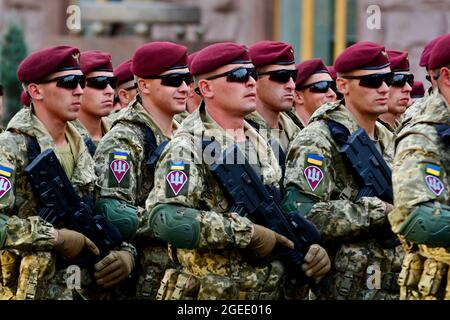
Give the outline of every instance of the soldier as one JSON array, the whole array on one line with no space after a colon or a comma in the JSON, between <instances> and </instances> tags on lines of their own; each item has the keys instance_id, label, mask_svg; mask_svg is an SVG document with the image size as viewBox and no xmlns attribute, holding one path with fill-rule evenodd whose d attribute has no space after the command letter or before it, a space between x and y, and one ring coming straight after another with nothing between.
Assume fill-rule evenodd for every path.
<instances>
[{"instance_id":1,"label":"soldier","mask_svg":"<svg viewBox=\"0 0 450 320\"><path fill-rule=\"evenodd\" d=\"M78 119L72 122L82 137L92 157L100 140L109 130L111 126L108 116L112 111L113 107L113 97L117 82L117 78L113 74L113 69L111 61L111 57L109 53L98 51L86 51L81 53L80 62L81 69L86 78L86 88L85 86Z\"/></svg>"},{"instance_id":2,"label":"soldier","mask_svg":"<svg viewBox=\"0 0 450 320\"><path fill-rule=\"evenodd\" d=\"M3 111L4 113L3 106L3 87L0 83L0 122L3 118Z\"/></svg>"},{"instance_id":3,"label":"soldier","mask_svg":"<svg viewBox=\"0 0 450 320\"><path fill-rule=\"evenodd\" d=\"M31 108L23 108L11 119L7 131L0 135L1 154L0 159L0 212L10 218L3 221L0 233L2 251L0 257L2 273L2 282L1 299L73 299L73 292L67 286L65 280L66 271L55 264L55 254L60 254L69 259L75 259L85 247L98 254L98 249L90 240L80 233L58 226L54 227L36 215L39 205L23 170L29 163L29 146L31 139L37 140L38 147L42 150L50 148L55 151L61 164L80 195L88 196L92 193L94 180L93 163L75 128L67 122L77 118L83 93L84 79L78 63L79 52L76 48L65 46L57 46L34 52L22 61L17 70L18 79L23 83L33 102Z\"/></svg>"},{"instance_id":4,"label":"soldier","mask_svg":"<svg viewBox=\"0 0 450 320\"><path fill-rule=\"evenodd\" d=\"M306 128L302 130L293 142L287 156L285 183L286 193L282 206L289 212L297 209L317 226L321 232L323 242L333 258L332 270L322 283L316 296L320 299L398 299L398 287L396 287L396 273L400 270L402 251L389 227L386 214L392 210L392 205L376 196L360 196L359 192L362 188L352 168L339 152L342 145L355 135L348 137L360 128L364 130L373 144L374 155L379 155L389 166L392 161L394 149L393 134L377 121L378 116L387 111L387 102L389 90L393 75L390 71L388 58L383 46L370 42L360 42L343 51L336 60L335 65L338 74L337 83L339 91L344 94L344 100L324 105L316 111ZM366 152L360 152L360 155L367 156Z\"/></svg>"},{"instance_id":5,"label":"soldier","mask_svg":"<svg viewBox=\"0 0 450 320\"><path fill-rule=\"evenodd\" d=\"M149 214L151 233L171 244L173 257L183 266L181 271L167 270L158 295L159 299L280 299L283 288L284 266L278 261L273 261L268 265L257 266L249 262L252 251L261 257L267 256L277 243L283 246L292 247L292 242L283 236L231 211L223 190L212 176L202 151L203 141L215 141L222 150L237 143L247 158L259 156L254 166L266 185L277 186L281 173L273 153L263 138L244 120L244 116L254 111L256 106L256 85L257 73L250 59L247 48L243 45L228 42L211 45L199 51L191 66L203 98L200 108L185 120L161 158L155 177L155 187L151 192L146 203L146 210ZM308 276L320 278L328 271L329 261L325 252L319 245L312 245L307 253L303 267Z\"/></svg>"},{"instance_id":6,"label":"soldier","mask_svg":"<svg viewBox=\"0 0 450 320\"><path fill-rule=\"evenodd\" d=\"M332 64L331 66L327 66L327 69L334 82L336 89L336 99L338 100L342 100L344 98L342 94L337 89L336 83L337 75L335 68Z\"/></svg>"},{"instance_id":7,"label":"soldier","mask_svg":"<svg viewBox=\"0 0 450 320\"><path fill-rule=\"evenodd\" d=\"M450 215L450 106L450 33L437 42L431 53L429 61L429 69L432 73L437 85L437 89L428 99L422 100L421 104L409 125L399 132L396 142L396 149L394 161L393 182L395 201L395 208L389 215L389 219L395 232L399 234L406 252L399 281L401 299L450 300L450 284L449 271L450 261L448 223Z\"/></svg>"},{"instance_id":8,"label":"soldier","mask_svg":"<svg viewBox=\"0 0 450 320\"><path fill-rule=\"evenodd\" d=\"M297 72L295 68L295 62L294 51L291 45L287 43L274 41L261 41L252 45L249 49L250 57L258 72L258 79L256 87L257 96L256 99L256 111L246 116L245 120L251 124L262 135L271 142L282 167L284 168L284 159L290 143L299 131L297 126L284 112L290 111L293 108L295 83ZM277 145L282 149L278 150Z\"/></svg>"},{"instance_id":9,"label":"soldier","mask_svg":"<svg viewBox=\"0 0 450 320\"><path fill-rule=\"evenodd\" d=\"M399 121L400 118L408 108L411 97L411 93L414 82L414 75L410 73L410 68L409 64L408 53L404 51L392 50L386 50L389 57L391 71L394 72L394 76L388 97L388 112L380 115L379 119L394 133L396 129L400 124Z\"/></svg>"},{"instance_id":10,"label":"soldier","mask_svg":"<svg viewBox=\"0 0 450 320\"><path fill-rule=\"evenodd\" d=\"M123 62L118 66L114 70L114 76L117 77L117 86L115 92L115 103L113 111L110 115L110 120L115 120L118 116L118 112L123 109L127 107L132 100L136 97L137 93L137 85L134 80L134 76L131 70L132 61L130 59Z\"/></svg>"},{"instance_id":11,"label":"soldier","mask_svg":"<svg viewBox=\"0 0 450 320\"><path fill-rule=\"evenodd\" d=\"M178 123L180 123L188 116L192 113L199 107L201 100L202 100L200 95L196 92L195 82L192 82L189 86L189 93L186 106L186 111L183 112L175 115L174 118ZM197 52L194 52L189 55L188 56L188 68L190 68L192 62Z\"/></svg>"},{"instance_id":12,"label":"soldier","mask_svg":"<svg viewBox=\"0 0 450 320\"><path fill-rule=\"evenodd\" d=\"M154 185L154 170L160 150L156 147L165 144L171 139L178 125L173 119L174 115L185 110L187 96L192 78L187 66L187 48L170 42L151 42L143 45L137 49L133 56L131 69L135 77L139 92L135 99L114 123L111 131L107 133L99 144L94 158L96 171L98 178L96 185L97 206L104 214L112 219L129 219L128 229L122 231L140 247L140 257L138 286L136 295L137 299L154 299L166 266L170 263L165 244L138 235L134 238L142 210L149 193ZM145 229L145 221L140 225Z\"/></svg>"},{"instance_id":13,"label":"soldier","mask_svg":"<svg viewBox=\"0 0 450 320\"><path fill-rule=\"evenodd\" d=\"M314 59L306 60L296 66L297 71L297 75L294 104L294 110L291 111L289 115L299 126L301 130L307 125L313 113L323 104L336 101L336 86L327 68L319 57Z\"/></svg>"}]
</instances>

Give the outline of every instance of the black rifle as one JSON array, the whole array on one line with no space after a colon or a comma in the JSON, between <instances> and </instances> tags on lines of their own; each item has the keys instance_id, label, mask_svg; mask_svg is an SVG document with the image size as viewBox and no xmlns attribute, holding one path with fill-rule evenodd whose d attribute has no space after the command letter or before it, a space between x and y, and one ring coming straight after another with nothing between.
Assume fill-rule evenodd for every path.
<instances>
[{"instance_id":1,"label":"black rifle","mask_svg":"<svg viewBox=\"0 0 450 320\"><path fill-rule=\"evenodd\" d=\"M295 245L294 250L283 246L278 246L269 260L279 259L285 262L288 268L292 271L298 274L304 261L304 257L311 244L319 243L320 239L320 234L315 225L310 222L296 212L284 213L275 200L273 192L269 192L270 186L265 186L236 145L230 149L224 151L222 163L215 163L210 166L210 170L218 182L228 199L231 205L230 212L236 212L240 215L248 218L253 222L264 226L290 239ZM231 164L226 163L227 159L233 159L235 163ZM238 161L243 163L239 165Z\"/></svg>"},{"instance_id":2,"label":"black rifle","mask_svg":"<svg viewBox=\"0 0 450 320\"><path fill-rule=\"evenodd\" d=\"M346 163L350 166L360 188L355 200L365 197L377 197L386 202L393 204L392 174L391 170L363 128L359 128L350 136L347 128L336 122L329 120L327 123L334 138L341 146L340 153Z\"/></svg>"},{"instance_id":3,"label":"black rifle","mask_svg":"<svg viewBox=\"0 0 450 320\"><path fill-rule=\"evenodd\" d=\"M120 246L123 240L121 235L117 228L102 215L95 215L93 212L93 203L87 199L82 199L78 196L55 154L52 149L47 149L35 158L24 170L32 187L33 192L41 202L41 207L38 214L41 218L55 226L63 225L72 230L82 233L96 244L100 251L100 256L96 257L92 254L88 254L76 262L81 265L88 265L103 258L114 248Z\"/></svg>"}]
</instances>

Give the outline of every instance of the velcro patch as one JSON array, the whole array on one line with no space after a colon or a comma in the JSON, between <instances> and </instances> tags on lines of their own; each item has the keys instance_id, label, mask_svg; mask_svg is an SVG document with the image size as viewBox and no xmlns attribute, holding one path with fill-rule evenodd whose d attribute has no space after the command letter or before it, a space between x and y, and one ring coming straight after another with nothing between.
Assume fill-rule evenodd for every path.
<instances>
[{"instance_id":1,"label":"velcro patch","mask_svg":"<svg viewBox=\"0 0 450 320\"><path fill-rule=\"evenodd\" d=\"M182 162L170 162L168 165L168 172L165 178L166 182L166 197L174 197L180 195L187 195L188 191L189 179L189 165Z\"/></svg>"},{"instance_id":2,"label":"velcro patch","mask_svg":"<svg viewBox=\"0 0 450 320\"><path fill-rule=\"evenodd\" d=\"M2 176L0 176L0 199L6 194L7 194L10 189L11 189L12 185L10 180L9 179Z\"/></svg>"},{"instance_id":3,"label":"velcro patch","mask_svg":"<svg viewBox=\"0 0 450 320\"><path fill-rule=\"evenodd\" d=\"M13 172L13 170L14 169L10 168L4 166L0 166L0 175L2 176L9 177L7 178L11 177L11 176Z\"/></svg>"},{"instance_id":4,"label":"velcro patch","mask_svg":"<svg viewBox=\"0 0 450 320\"><path fill-rule=\"evenodd\" d=\"M433 175L428 175L425 177L425 181L428 187L436 196L440 196L444 190L445 188L443 182L437 177Z\"/></svg>"},{"instance_id":5,"label":"velcro patch","mask_svg":"<svg viewBox=\"0 0 450 320\"><path fill-rule=\"evenodd\" d=\"M116 160L118 159L111 161L110 168L118 184L119 182L119 185L129 170L130 167L128 162L125 160Z\"/></svg>"},{"instance_id":6,"label":"velcro patch","mask_svg":"<svg viewBox=\"0 0 450 320\"><path fill-rule=\"evenodd\" d=\"M309 186L313 192L314 192L322 181L323 181L324 175L323 171L319 168L315 166L308 166L304 171L304 175L307 181Z\"/></svg>"},{"instance_id":7,"label":"velcro patch","mask_svg":"<svg viewBox=\"0 0 450 320\"><path fill-rule=\"evenodd\" d=\"M308 154L307 159L307 163L321 167L323 163L323 156L316 154Z\"/></svg>"}]
</instances>

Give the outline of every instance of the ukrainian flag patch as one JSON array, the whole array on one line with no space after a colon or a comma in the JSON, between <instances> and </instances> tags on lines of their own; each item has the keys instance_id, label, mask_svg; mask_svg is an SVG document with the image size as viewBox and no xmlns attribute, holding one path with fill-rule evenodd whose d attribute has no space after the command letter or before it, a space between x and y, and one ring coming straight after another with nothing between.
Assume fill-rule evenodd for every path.
<instances>
[{"instance_id":1,"label":"ukrainian flag patch","mask_svg":"<svg viewBox=\"0 0 450 320\"><path fill-rule=\"evenodd\" d=\"M185 166L184 162L180 161L182 162L171 162L170 169L171 170L179 170L183 171L185 168Z\"/></svg>"},{"instance_id":2,"label":"ukrainian flag patch","mask_svg":"<svg viewBox=\"0 0 450 320\"><path fill-rule=\"evenodd\" d=\"M11 177L12 173L13 173L13 169L11 168L6 167L2 166L0 166L0 175L7 177Z\"/></svg>"},{"instance_id":3,"label":"ukrainian flag patch","mask_svg":"<svg viewBox=\"0 0 450 320\"><path fill-rule=\"evenodd\" d=\"M127 158L129 154L126 152L121 151L117 151L115 152L114 153L114 159L117 160L115 159L123 160L127 160Z\"/></svg>"},{"instance_id":4,"label":"ukrainian flag patch","mask_svg":"<svg viewBox=\"0 0 450 320\"><path fill-rule=\"evenodd\" d=\"M439 177L441 172L441 168L439 166L431 165L433 164L428 164L426 167L426 173Z\"/></svg>"},{"instance_id":5,"label":"ukrainian flag patch","mask_svg":"<svg viewBox=\"0 0 450 320\"><path fill-rule=\"evenodd\" d=\"M324 157L316 154L308 154L307 158L307 162L314 165L321 166L322 166Z\"/></svg>"}]
</instances>

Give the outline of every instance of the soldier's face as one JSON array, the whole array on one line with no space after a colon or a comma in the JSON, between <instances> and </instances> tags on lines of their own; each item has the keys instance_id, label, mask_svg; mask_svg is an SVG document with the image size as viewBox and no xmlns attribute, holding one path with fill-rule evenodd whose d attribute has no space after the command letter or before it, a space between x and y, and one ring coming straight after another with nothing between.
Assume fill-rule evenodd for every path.
<instances>
[{"instance_id":1,"label":"soldier's face","mask_svg":"<svg viewBox=\"0 0 450 320\"><path fill-rule=\"evenodd\" d=\"M39 91L33 90L33 99L48 113L54 118L58 119L64 122L71 121L77 119L81 105L81 98L83 94L83 90L79 84L74 89L59 87L57 86L57 82L51 82L47 83L35 85ZM52 79L69 75L82 75L81 70L69 70L55 73L47 78Z\"/></svg>"},{"instance_id":2,"label":"soldier's face","mask_svg":"<svg viewBox=\"0 0 450 320\"><path fill-rule=\"evenodd\" d=\"M336 101L336 93L330 88L325 92L314 92L314 89L306 88L296 92L296 104L301 104L309 113L313 113L316 110L323 104ZM302 85L308 85L316 83L323 81L332 81L331 76L327 73L317 73L309 77Z\"/></svg>"},{"instance_id":3,"label":"soldier's face","mask_svg":"<svg viewBox=\"0 0 450 320\"><path fill-rule=\"evenodd\" d=\"M257 98L263 108L268 108L274 111L282 112L291 110L294 102L295 80L291 77L289 77L287 82L284 83L276 81L270 79L270 74L263 75L260 75L258 80L256 89L257 91ZM295 64L290 65L270 65L258 70L264 72L275 72L279 70L295 70Z\"/></svg>"},{"instance_id":4,"label":"soldier's face","mask_svg":"<svg viewBox=\"0 0 450 320\"><path fill-rule=\"evenodd\" d=\"M256 110L256 80L250 75L244 82L228 81L226 75L212 80L200 80L205 82L204 86L208 90L203 93L206 102L208 106L212 106L213 104L228 114L237 117L242 117ZM216 69L210 76L221 74L240 68L254 68L253 64L229 64Z\"/></svg>"},{"instance_id":5,"label":"soldier's face","mask_svg":"<svg viewBox=\"0 0 450 320\"><path fill-rule=\"evenodd\" d=\"M370 115L375 119L381 114L388 112L388 95L391 88L384 82L382 82L381 86L377 88L370 88L359 85L360 79L343 79L338 77L337 82L339 91L344 94L346 104L349 108L353 108L361 114ZM347 75L356 76L361 76L373 74L382 74L390 72L390 68L389 67L378 70L357 70L350 73Z\"/></svg>"},{"instance_id":6,"label":"soldier's face","mask_svg":"<svg viewBox=\"0 0 450 320\"><path fill-rule=\"evenodd\" d=\"M389 113L396 115L400 115L404 113L408 107L411 99L411 95L412 87L406 82L404 86L400 87L392 86L390 87L390 91L388 97L388 107ZM401 73L395 74L408 74L410 73Z\"/></svg>"},{"instance_id":7,"label":"soldier's face","mask_svg":"<svg viewBox=\"0 0 450 320\"><path fill-rule=\"evenodd\" d=\"M189 92L189 87L184 80L178 87L163 85L161 79L147 79L144 81L148 82L149 88L149 92L148 97L153 105L162 110L166 113L174 115L182 112L186 110L186 105ZM180 69L170 70L163 73L160 75L178 74L182 74L189 73L189 68Z\"/></svg>"},{"instance_id":8,"label":"soldier's face","mask_svg":"<svg viewBox=\"0 0 450 320\"><path fill-rule=\"evenodd\" d=\"M93 117L100 118L108 115L112 112L113 108L113 104L114 90L109 83L105 88L101 88L95 87L89 84L91 78L94 82L98 79L104 79L100 77L109 77L109 78L114 76L112 72L92 72L86 75L87 81L84 90L84 94L82 98L81 109L80 111Z\"/></svg>"}]
</instances>

